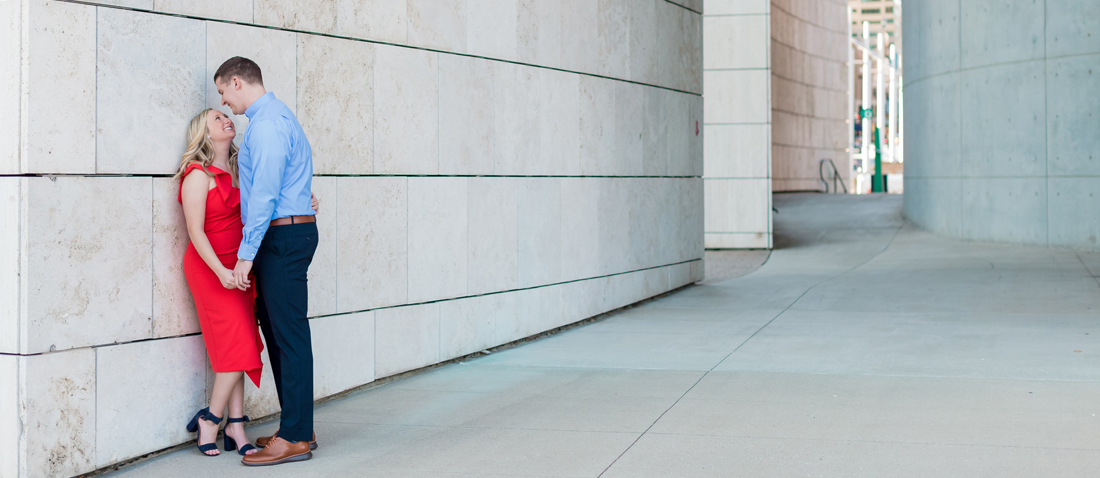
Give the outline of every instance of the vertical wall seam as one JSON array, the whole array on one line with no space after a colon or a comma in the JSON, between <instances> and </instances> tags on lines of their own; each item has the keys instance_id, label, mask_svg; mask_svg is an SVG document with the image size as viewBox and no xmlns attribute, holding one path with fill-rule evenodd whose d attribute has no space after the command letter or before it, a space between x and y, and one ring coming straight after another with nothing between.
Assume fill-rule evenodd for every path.
<instances>
[{"instance_id":1,"label":"vertical wall seam","mask_svg":"<svg viewBox=\"0 0 1100 478\"><path fill-rule=\"evenodd\" d=\"M436 153L437 165L435 173L439 174L441 170L440 166L441 162L441 113L442 113L440 105L441 101L441 73L442 67L441 62L441 58L438 54L434 54L437 72L436 87L436 96L437 94L436 103L437 131Z\"/></svg>"},{"instance_id":2,"label":"vertical wall seam","mask_svg":"<svg viewBox=\"0 0 1100 478\"><path fill-rule=\"evenodd\" d=\"M962 159L963 123L963 109L961 104L962 94L962 73L961 69L962 49L962 25L963 21L962 10L962 0L957 0L957 32L958 36L957 41L957 63L955 73L956 103L958 123L957 125L958 139L956 159L959 165L959 172L960 178L957 185L959 193L959 200L957 206L959 212L957 229L956 234L960 236L964 236L964 227L965 199L963 195L966 190L963 186L966 179L962 177Z\"/></svg>"},{"instance_id":3,"label":"vertical wall seam","mask_svg":"<svg viewBox=\"0 0 1100 478\"><path fill-rule=\"evenodd\" d=\"M378 70L378 58L377 53L379 49L377 45L372 48L371 56L372 56L371 80L372 86L371 90L372 102L372 113L371 143L372 147L370 160L371 164L370 171L372 175L378 170L376 164L378 151L377 144L377 140L378 118L377 114L378 93L377 95L378 88L376 71Z\"/></svg>"},{"instance_id":4,"label":"vertical wall seam","mask_svg":"<svg viewBox=\"0 0 1100 478\"><path fill-rule=\"evenodd\" d=\"M1051 209L1050 205L1049 164L1049 117L1048 70L1049 66L1048 62L1049 48L1047 32L1048 13L1047 11L1048 1L1044 0L1043 11L1043 31L1044 51L1043 62L1044 66L1043 75L1044 123L1044 152L1045 168L1044 175L1045 185L1046 205L1047 212L1046 217L1046 243L1047 247L1051 247L1050 238L1050 225Z\"/></svg>"},{"instance_id":5,"label":"vertical wall seam","mask_svg":"<svg viewBox=\"0 0 1100 478\"><path fill-rule=\"evenodd\" d=\"M99 69L98 57L99 49L98 50L99 31L98 33L100 7L93 7L95 12L94 19L95 24L94 33L94 76L92 96L93 104L93 133L94 137L93 142L93 174L97 174L100 172L98 168L98 142L99 138L98 129L98 77Z\"/></svg>"},{"instance_id":6,"label":"vertical wall seam","mask_svg":"<svg viewBox=\"0 0 1100 478\"><path fill-rule=\"evenodd\" d=\"M155 227L156 221L156 212L155 208L156 200L155 195L154 178L149 178L150 196L151 200L149 205L150 209L150 248L149 252L150 264L150 314L149 321L150 333L149 338L155 338L155 324L156 304L155 300L156 280L156 259L155 255L156 247Z\"/></svg>"},{"instance_id":7,"label":"vertical wall seam","mask_svg":"<svg viewBox=\"0 0 1100 478\"><path fill-rule=\"evenodd\" d=\"M410 225L411 191L410 181L409 177L405 177L406 186L405 187L406 215L406 250L405 254L406 258L406 295L405 302L408 302L411 294L411 275L409 253L411 237L409 225Z\"/></svg>"}]
</instances>

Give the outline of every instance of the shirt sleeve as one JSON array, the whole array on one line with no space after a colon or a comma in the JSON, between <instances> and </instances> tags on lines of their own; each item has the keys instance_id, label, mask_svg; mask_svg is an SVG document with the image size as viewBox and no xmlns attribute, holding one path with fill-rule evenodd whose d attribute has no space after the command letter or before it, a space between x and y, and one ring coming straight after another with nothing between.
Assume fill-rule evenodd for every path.
<instances>
[{"instance_id":1,"label":"shirt sleeve","mask_svg":"<svg viewBox=\"0 0 1100 478\"><path fill-rule=\"evenodd\" d=\"M290 133L270 119L249 123L249 148L253 173L247 208L248 212L243 231L243 238L238 251L238 259L254 260L275 210L290 152Z\"/></svg>"}]
</instances>

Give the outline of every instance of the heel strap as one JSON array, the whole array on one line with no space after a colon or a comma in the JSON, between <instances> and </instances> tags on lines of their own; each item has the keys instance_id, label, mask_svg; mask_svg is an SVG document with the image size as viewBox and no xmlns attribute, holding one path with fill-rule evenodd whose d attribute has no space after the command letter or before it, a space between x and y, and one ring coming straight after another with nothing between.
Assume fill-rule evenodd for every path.
<instances>
[{"instance_id":1,"label":"heel strap","mask_svg":"<svg viewBox=\"0 0 1100 478\"><path fill-rule=\"evenodd\" d=\"M211 422L215 424L220 424L222 418L215 415L208 411L206 413L200 416L200 418Z\"/></svg>"},{"instance_id":2,"label":"heel strap","mask_svg":"<svg viewBox=\"0 0 1100 478\"><path fill-rule=\"evenodd\" d=\"M227 419L227 423L236 423L249 422L250 418L246 415L238 418L233 418L231 417Z\"/></svg>"}]
</instances>

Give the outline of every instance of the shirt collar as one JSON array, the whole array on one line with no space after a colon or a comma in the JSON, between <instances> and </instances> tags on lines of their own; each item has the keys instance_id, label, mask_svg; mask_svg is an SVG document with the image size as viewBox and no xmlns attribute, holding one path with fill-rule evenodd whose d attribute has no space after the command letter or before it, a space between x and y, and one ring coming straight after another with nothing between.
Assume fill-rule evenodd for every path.
<instances>
[{"instance_id":1,"label":"shirt collar","mask_svg":"<svg viewBox=\"0 0 1100 478\"><path fill-rule=\"evenodd\" d=\"M255 116L262 107L271 101L275 99L273 92L267 92L255 101L246 109L245 114L250 120Z\"/></svg>"}]
</instances>

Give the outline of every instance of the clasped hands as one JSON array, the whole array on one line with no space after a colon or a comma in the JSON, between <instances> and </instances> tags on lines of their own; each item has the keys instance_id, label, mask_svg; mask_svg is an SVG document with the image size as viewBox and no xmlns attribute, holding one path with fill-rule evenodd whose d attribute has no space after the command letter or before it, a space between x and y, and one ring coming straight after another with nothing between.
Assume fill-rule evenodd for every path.
<instances>
[{"instance_id":1,"label":"clasped hands","mask_svg":"<svg viewBox=\"0 0 1100 478\"><path fill-rule=\"evenodd\" d=\"M247 290L251 283L248 276L251 271L252 261L247 261L239 259L234 269L224 268L218 274L222 286L227 289L238 289L242 291Z\"/></svg>"},{"instance_id":2,"label":"clasped hands","mask_svg":"<svg viewBox=\"0 0 1100 478\"><path fill-rule=\"evenodd\" d=\"M250 286L250 281L248 277L252 267L252 261L247 261L239 258L234 269L224 268L219 274L219 279L223 287L227 289L231 289L235 288L244 291ZM315 213L319 211L319 202L314 194L311 193L311 206Z\"/></svg>"}]
</instances>

